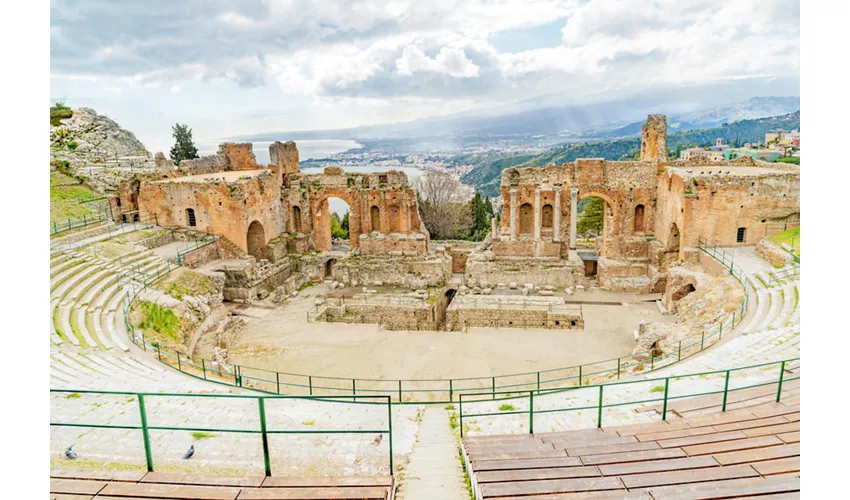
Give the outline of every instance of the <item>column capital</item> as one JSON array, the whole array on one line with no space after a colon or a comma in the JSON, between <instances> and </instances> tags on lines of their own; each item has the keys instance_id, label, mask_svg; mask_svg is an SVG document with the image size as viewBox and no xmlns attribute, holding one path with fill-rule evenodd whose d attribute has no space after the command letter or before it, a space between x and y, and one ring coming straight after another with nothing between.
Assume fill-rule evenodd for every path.
<instances>
[{"instance_id":1,"label":"column capital","mask_svg":"<svg viewBox=\"0 0 850 500\"><path fill-rule=\"evenodd\" d=\"M518 187L514 186L511 186L509 190L510 193L513 194L517 192L518 191Z\"/></svg>"},{"instance_id":2,"label":"column capital","mask_svg":"<svg viewBox=\"0 0 850 500\"><path fill-rule=\"evenodd\" d=\"M574 197L578 195L579 189L574 187L570 189L570 194L573 198Z\"/></svg>"}]
</instances>

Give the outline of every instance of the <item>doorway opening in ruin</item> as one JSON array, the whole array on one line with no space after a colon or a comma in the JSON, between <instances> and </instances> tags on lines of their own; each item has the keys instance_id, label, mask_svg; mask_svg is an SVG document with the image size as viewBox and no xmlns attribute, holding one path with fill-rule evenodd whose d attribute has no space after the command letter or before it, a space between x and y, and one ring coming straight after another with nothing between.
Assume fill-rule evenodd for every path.
<instances>
[{"instance_id":1,"label":"doorway opening in ruin","mask_svg":"<svg viewBox=\"0 0 850 500\"><path fill-rule=\"evenodd\" d=\"M324 195L317 200L313 206L315 211L312 215L314 244L316 249L320 251L337 251L346 252L353 248L354 239L359 237L359 221L351 215L351 209L348 199L341 198L336 196Z\"/></svg>"},{"instance_id":2,"label":"doorway opening in ruin","mask_svg":"<svg viewBox=\"0 0 850 500\"><path fill-rule=\"evenodd\" d=\"M380 210L379 207L373 205L370 209L370 213L371 231L376 231L380 233L381 229Z\"/></svg>"},{"instance_id":3,"label":"doorway opening in ruin","mask_svg":"<svg viewBox=\"0 0 850 500\"><path fill-rule=\"evenodd\" d=\"M639 204L635 207L634 218L634 233L641 233L645 232L645 213L644 215L645 209L643 204Z\"/></svg>"},{"instance_id":4,"label":"doorway opening in ruin","mask_svg":"<svg viewBox=\"0 0 850 500\"><path fill-rule=\"evenodd\" d=\"M525 203L519 206L519 234L532 234L534 221L534 211L532 205L528 203Z\"/></svg>"},{"instance_id":5,"label":"doorway opening in ruin","mask_svg":"<svg viewBox=\"0 0 850 500\"><path fill-rule=\"evenodd\" d=\"M249 226L247 233L247 246L248 254L255 257L258 260L267 258L265 234L262 224L258 221L253 221Z\"/></svg>"},{"instance_id":6,"label":"doorway opening in ruin","mask_svg":"<svg viewBox=\"0 0 850 500\"><path fill-rule=\"evenodd\" d=\"M298 233L302 233L302 217L301 208L298 206L293 206L292 209L293 232Z\"/></svg>"},{"instance_id":7,"label":"doorway opening in ruin","mask_svg":"<svg viewBox=\"0 0 850 500\"><path fill-rule=\"evenodd\" d=\"M745 243L746 241L746 228L744 227L739 227L737 230L736 238L736 242L739 243Z\"/></svg>"},{"instance_id":8,"label":"doorway opening in ruin","mask_svg":"<svg viewBox=\"0 0 850 500\"><path fill-rule=\"evenodd\" d=\"M436 326L436 330L441 331L446 330L446 324L447 310L450 304L456 295L457 290L453 288L448 288L443 294L439 295L437 301L435 302L434 315Z\"/></svg>"},{"instance_id":9,"label":"doorway opening in ruin","mask_svg":"<svg viewBox=\"0 0 850 500\"><path fill-rule=\"evenodd\" d=\"M588 195L579 200L577 207L577 215L578 215L576 227L577 235L577 248L582 248L596 253L597 255L602 253L602 246L609 226L609 222L613 217L613 212L611 206L602 196Z\"/></svg>"},{"instance_id":10,"label":"doorway opening in ruin","mask_svg":"<svg viewBox=\"0 0 850 500\"><path fill-rule=\"evenodd\" d=\"M671 252L675 251L679 251L680 237L679 229L674 222L671 226L670 232L668 240L667 251Z\"/></svg>"},{"instance_id":11,"label":"doorway opening in ruin","mask_svg":"<svg viewBox=\"0 0 850 500\"><path fill-rule=\"evenodd\" d=\"M695 286L692 284L687 284L675 291L672 296L672 301L677 302L686 296L695 291Z\"/></svg>"},{"instance_id":12,"label":"doorway opening in ruin","mask_svg":"<svg viewBox=\"0 0 850 500\"><path fill-rule=\"evenodd\" d=\"M195 227L196 225L195 211L191 208L187 208L186 211L187 224L191 227Z\"/></svg>"},{"instance_id":13,"label":"doorway opening in ruin","mask_svg":"<svg viewBox=\"0 0 850 500\"><path fill-rule=\"evenodd\" d=\"M332 275L334 265L337 263L337 259L329 259L325 264L324 268L325 272L324 277L325 279L333 277L333 273Z\"/></svg>"}]
</instances>

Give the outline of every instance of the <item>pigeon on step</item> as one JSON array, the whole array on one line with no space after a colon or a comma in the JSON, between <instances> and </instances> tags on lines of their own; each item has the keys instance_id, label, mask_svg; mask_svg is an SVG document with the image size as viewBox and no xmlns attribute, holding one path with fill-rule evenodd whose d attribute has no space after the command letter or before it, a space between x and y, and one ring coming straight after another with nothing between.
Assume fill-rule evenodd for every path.
<instances>
[{"instance_id":1,"label":"pigeon on step","mask_svg":"<svg viewBox=\"0 0 850 500\"><path fill-rule=\"evenodd\" d=\"M183 457L184 460L191 458L195 452L194 445L191 445L190 447Z\"/></svg>"},{"instance_id":2,"label":"pigeon on step","mask_svg":"<svg viewBox=\"0 0 850 500\"><path fill-rule=\"evenodd\" d=\"M69 459L76 459L78 455L77 454L77 453L72 450L73 445L70 445L65 451L65 456Z\"/></svg>"},{"instance_id":3,"label":"pigeon on step","mask_svg":"<svg viewBox=\"0 0 850 500\"><path fill-rule=\"evenodd\" d=\"M383 434L378 434L376 438L374 439L373 444L378 445L382 442L382 440Z\"/></svg>"}]
</instances>

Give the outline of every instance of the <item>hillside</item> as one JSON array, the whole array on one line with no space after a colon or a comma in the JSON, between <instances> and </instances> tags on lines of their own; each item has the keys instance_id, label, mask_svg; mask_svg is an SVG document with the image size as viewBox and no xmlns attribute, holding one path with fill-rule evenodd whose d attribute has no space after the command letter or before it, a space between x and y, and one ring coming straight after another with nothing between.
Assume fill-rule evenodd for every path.
<instances>
[{"instance_id":1,"label":"hillside","mask_svg":"<svg viewBox=\"0 0 850 500\"><path fill-rule=\"evenodd\" d=\"M521 162L514 161L521 156L497 160L485 165L479 165L461 178L464 183L475 186L482 195L494 197L499 195L500 178L502 170L512 167L542 167L551 163L560 164L574 161L579 158L603 158L607 160L617 160L634 157L639 151L640 138L627 138L611 141L603 141L571 145L554 148ZM667 143L669 154L673 154L676 149L684 146L713 144L716 138L722 138L725 143L734 143L757 142L764 139L764 134L776 130L800 129L800 111L790 114L750 120L743 120L712 128L690 130L668 134Z\"/></svg>"},{"instance_id":2,"label":"hillside","mask_svg":"<svg viewBox=\"0 0 850 500\"><path fill-rule=\"evenodd\" d=\"M122 128L114 121L105 115L101 115L91 108L82 108L70 109L58 103L51 108L50 144L52 160L67 160L73 168L85 164L96 164L123 157L151 157L144 145L137 139L133 133Z\"/></svg>"}]
</instances>

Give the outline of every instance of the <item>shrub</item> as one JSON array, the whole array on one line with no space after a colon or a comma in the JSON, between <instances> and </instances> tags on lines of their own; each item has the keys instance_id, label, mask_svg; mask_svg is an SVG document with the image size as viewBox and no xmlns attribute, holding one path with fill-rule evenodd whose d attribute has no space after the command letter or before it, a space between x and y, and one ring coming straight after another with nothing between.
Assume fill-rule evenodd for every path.
<instances>
[{"instance_id":1,"label":"shrub","mask_svg":"<svg viewBox=\"0 0 850 500\"><path fill-rule=\"evenodd\" d=\"M200 440L214 437L214 434L205 432L192 432L191 434L194 439L196 440Z\"/></svg>"},{"instance_id":2,"label":"shrub","mask_svg":"<svg viewBox=\"0 0 850 500\"><path fill-rule=\"evenodd\" d=\"M72 141L69 141L65 144L68 148L69 149L73 151L77 148L78 144L75 140L70 140Z\"/></svg>"},{"instance_id":3,"label":"shrub","mask_svg":"<svg viewBox=\"0 0 850 500\"><path fill-rule=\"evenodd\" d=\"M51 126L57 126L61 125L61 120L71 117L73 113L71 108L67 107L63 102L59 101L54 104L50 109L50 120Z\"/></svg>"},{"instance_id":4,"label":"shrub","mask_svg":"<svg viewBox=\"0 0 850 500\"><path fill-rule=\"evenodd\" d=\"M180 328L180 320L171 309L162 307L158 304L147 301L141 301L140 304L144 317L143 321L139 323L139 328L146 329L151 329L172 339L177 340L177 334Z\"/></svg>"},{"instance_id":5,"label":"shrub","mask_svg":"<svg viewBox=\"0 0 850 500\"><path fill-rule=\"evenodd\" d=\"M509 404L503 404L499 406L499 410L502 411L511 411L515 410L515 407L513 405Z\"/></svg>"}]
</instances>

